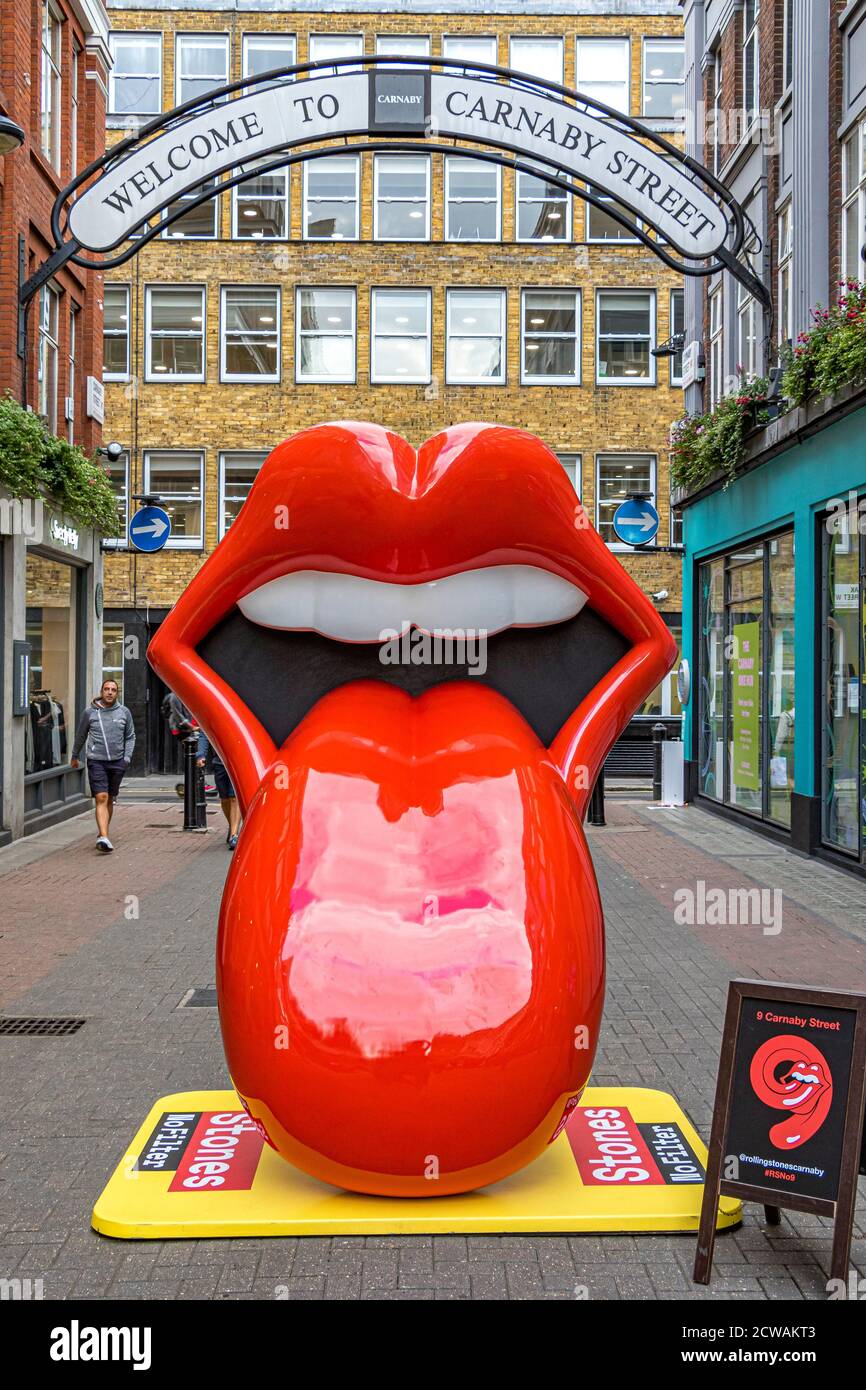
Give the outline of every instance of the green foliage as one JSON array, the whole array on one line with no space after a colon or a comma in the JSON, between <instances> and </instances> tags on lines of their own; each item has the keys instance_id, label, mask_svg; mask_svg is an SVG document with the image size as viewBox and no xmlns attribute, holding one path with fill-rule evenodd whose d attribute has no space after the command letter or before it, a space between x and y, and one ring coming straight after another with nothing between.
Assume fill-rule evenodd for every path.
<instances>
[{"instance_id":1,"label":"green foliage","mask_svg":"<svg viewBox=\"0 0 866 1390\"><path fill-rule=\"evenodd\" d=\"M116 536L119 531L117 505L105 468L96 459L88 457L81 449L50 433L37 415L24 409L8 392L0 401L0 482L16 498L49 496L61 510L84 525L94 527L107 536Z\"/></svg>"},{"instance_id":2,"label":"green foliage","mask_svg":"<svg viewBox=\"0 0 866 1390\"><path fill-rule=\"evenodd\" d=\"M803 405L809 397L834 395L845 386L866 382L866 285L850 280L839 283L841 292L836 304L829 309L817 308L812 314L814 325L809 332L800 334L795 349L787 351L783 384L783 393L794 405Z\"/></svg>"},{"instance_id":3,"label":"green foliage","mask_svg":"<svg viewBox=\"0 0 866 1390\"><path fill-rule=\"evenodd\" d=\"M671 459L672 481L677 486L695 490L720 471L724 474L728 486L745 457L747 435L752 430L769 422L770 414L764 405L769 382L764 378L757 378L740 387L737 394L725 397L712 412L698 416L686 416L672 427Z\"/></svg>"}]
</instances>

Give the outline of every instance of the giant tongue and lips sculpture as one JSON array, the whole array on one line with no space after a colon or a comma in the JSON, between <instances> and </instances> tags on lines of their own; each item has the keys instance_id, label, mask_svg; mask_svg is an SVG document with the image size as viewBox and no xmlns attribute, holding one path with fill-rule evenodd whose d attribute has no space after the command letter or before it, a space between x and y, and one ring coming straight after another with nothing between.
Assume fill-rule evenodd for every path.
<instances>
[{"instance_id":1,"label":"giant tongue and lips sculpture","mask_svg":"<svg viewBox=\"0 0 866 1390\"><path fill-rule=\"evenodd\" d=\"M581 823L594 780L614 740L674 663L675 643L651 604L588 523L561 465L540 440L518 429L472 424L447 429L415 451L404 439L378 426L348 422L306 429L273 449L229 533L180 598L148 649L152 666L195 712L231 772L245 824L224 888L216 974L222 1032L232 1083L269 1142L288 1162L331 1184L359 1192L428 1197L473 1189L501 1179L535 1159L555 1136L589 1079L604 1001L603 911ZM444 672L419 693L382 678L349 681L317 695L280 746L251 707L253 686L278 699L282 680L296 698L308 675L302 659L279 671L263 648L271 640L377 644L384 630L476 629L521 640L544 628L547 641L574 631L583 609L619 641L616 660L568 709L548 747L514 703L481 674ZM244 700L199 650L229 622L253 624L254 645L243 658ZM543 685L546 671L526 672Z\"/></svg>"}]
</instances>

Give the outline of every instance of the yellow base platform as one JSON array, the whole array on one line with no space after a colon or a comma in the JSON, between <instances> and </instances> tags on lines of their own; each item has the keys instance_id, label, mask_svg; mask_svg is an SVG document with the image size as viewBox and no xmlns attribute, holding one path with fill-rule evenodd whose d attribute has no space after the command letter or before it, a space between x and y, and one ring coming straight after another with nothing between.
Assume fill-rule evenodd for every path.
<instances>
[{"instance_id":1,"label":"yellow base platform","mask_svg":"<svg viewBox=\"0 0 866 1390\"><path fill-rule=\"evenodd\" d=\"M707 1150L673 1096L656 1090L629 1088L588 1088L564 1129L538 1161L496 1185L460 1196L402 1199L357 1195L322 1184L287 1164L264 1143L231 1091L193 1091L166 1096L155 1104L95 1205L91 1223L99 1233L121 1239L226 1237L538 1232L603 1233L695 1232L698 1227ZM732 1198L720 1199L718 1230L739 1224L742 1204Z\"/></svg>"}]
</instances>

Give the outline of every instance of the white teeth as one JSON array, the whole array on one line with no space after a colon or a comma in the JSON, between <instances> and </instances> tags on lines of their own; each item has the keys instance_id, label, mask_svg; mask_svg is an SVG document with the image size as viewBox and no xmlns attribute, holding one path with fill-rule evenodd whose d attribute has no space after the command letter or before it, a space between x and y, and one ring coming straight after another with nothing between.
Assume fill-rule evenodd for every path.
<instances>
[{"instance_id":1,"label":"white teeth","mask_svg":"<svg viewBox=\"0 0 866 1390\"><path fill-rule=\"evenodd\" d=\"M577 616L588 596L570 581L531 565L504 565L459 572L439 580L416 584L401 584L369 580L347 574L306 570L293 572L268 582L239 599L238 606L247 619L265 627L289 630L310 630L342 642L376 642L414 627L433 633L449 630L492 635L508 627L549 625Z\"/></svg>"}]
</instances>

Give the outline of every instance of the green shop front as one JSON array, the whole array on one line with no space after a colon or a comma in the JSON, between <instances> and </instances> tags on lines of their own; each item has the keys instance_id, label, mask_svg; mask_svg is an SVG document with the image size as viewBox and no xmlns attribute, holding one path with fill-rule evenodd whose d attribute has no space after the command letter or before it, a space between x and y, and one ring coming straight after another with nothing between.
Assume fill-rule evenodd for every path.
<instances>
[{"instance_id":1,"label":"green shop front","mask_svg":"<svg viewBox=\"0 0 866 1390\"><path fill-rule=\"evenodd\" d=\"M682 509L685 548L683 650L688 677L684 719L687 798L747 823L801 851L831 858L850 867L866 867L866 661L866 393L861 391L786 414L754 438L742 470L728 486L720 477L678 501Z\"/></svg>"}]
</instances>

